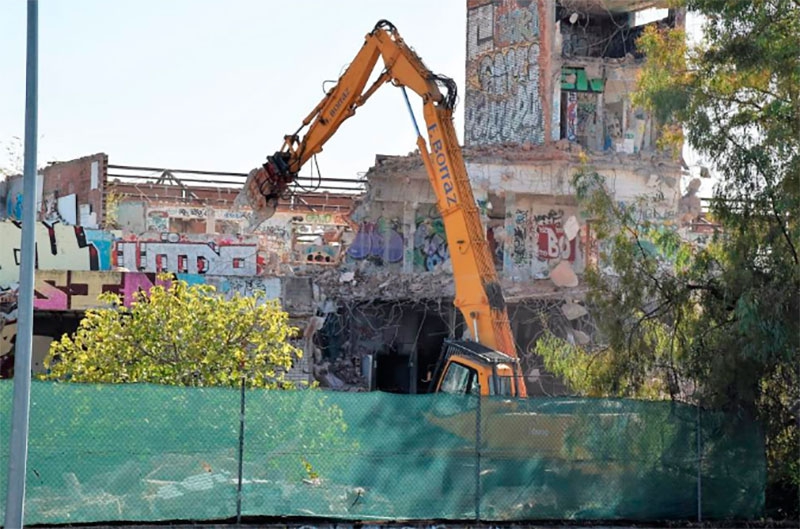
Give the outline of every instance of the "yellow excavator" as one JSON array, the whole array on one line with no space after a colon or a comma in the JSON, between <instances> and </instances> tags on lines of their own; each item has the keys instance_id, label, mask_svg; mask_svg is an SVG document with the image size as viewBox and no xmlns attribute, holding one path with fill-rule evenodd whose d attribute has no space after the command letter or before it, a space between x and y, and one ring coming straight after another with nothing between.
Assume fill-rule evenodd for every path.
<instances>
[{"instance_id":1,"label":"yellow excavator","mask_svg":"<svg viewBox=\"0 0 800 529\"><path fill-rule=\"evenodd\" d=\"M450 250L455 288L454 304L462 313L471 335L471 340L446 340L432 379L432 390L447 393L523 397L527 394L503 296L453 124L453 112L457 97L456 83L451 79L431 72L416 53L405 43L392 23L382 19L366 37L363 45L344 73L305 119L294 134L286 135L281 149L267 158L267 162L249 175L242 193L260 221L270 217L305 163L318 153L346 119L350 118L381 86L390 83L402 89L417 133L417 145L435 193ZM406 87L422 98L427 143L420 130L411 109ZM383 61L384 69L367 89L367 83L379 59Z\"/></svg>"}]
</instances>

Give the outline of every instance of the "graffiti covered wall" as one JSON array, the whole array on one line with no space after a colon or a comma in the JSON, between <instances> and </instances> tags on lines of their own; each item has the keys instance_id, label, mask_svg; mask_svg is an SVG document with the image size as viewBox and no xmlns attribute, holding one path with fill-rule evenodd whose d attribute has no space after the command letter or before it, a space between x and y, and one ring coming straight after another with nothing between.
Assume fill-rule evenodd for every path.
<instances>
[{"instance_id":1,"label":"graffiti covered wall","mask_svg":"<svg viewBox=\"0 0 800 529\"><path fill-rule=\"evenodd\" d=\"M582 271L584 264L581 241L581 236L584 229L578 220L579 214L576 208L556 207L549 208L545 205L538 204L522 199L515 206L513 211L507 211L507 240L511 243L507 253L509 257L506 261L508 265L506 272L510 275L522 278L547 278L552 268L563 262L578 273Z\"/></svg>"},{"instance_id":2,"label":"graffiti covered wall","mask_svg":"<svg viewBox=\"0 0 800 529\"><path fill-rule=\"evenodd\" d=\"M196 240L185 235L169 233L154 239L144 237L129 241L120 241L116 243L117 265L130 271L157 272L241 276L257 276L258 264L258 247L256 243L243 242L236 238L215 237L213 241L206 237Z\"/></svg>"},{"instance_id":3,"label":"graffiti covered wall","mask_svg":"<svg viewBox=\"0 0 800 529\"><path fill-rule=\"evenodd\" d=\"M432 272L446 267L450 260L450 255L442 218L434 204L417 204L415 208L406 208L408 213L392 215L403 209L402 204L391 202L383 202L382 217L362 219L356 226L356 233L346 252L348 262L362 263L381 268L394 268L408 272Z\"/></svg>"},{"instance_id":4,"label":"graffiti covered wall","mask_svg":"<svg viewBox=\"0 0 800 529\"><path fill-rule=\"evenodd\" d=\"M401 224L397 219L387 219L382 216L375 220L365 220L359 223L357 232L352 243L347 251L347 256L351 259L357 261L367 261L378 266L400 263L404 260L404 236Z\"/></svg>"},{"instance_id":5,"label":"graffiti covered wall","mask_svg":"<svg viewBox=\"0 0 800 529\"><path fill-rule=\"evenodd\" d=\"M111 270L113 264L112 249L114 238L113 233L76 226L70 226L59 223L50 224L44 223L36 223L36 267L40 270ZM0 223L0 258L0 286L7 286L17 282L19 276L21 224L7 221Z\"/></svg>"},{"instance_id":6,"label":"graffiti covered wall","mask_svg":"<svg viewBox=\"0 0 800 529\"><path fill-rule=\"evenodd\" d=\"M0 201L4 202L5 206L4 210L0 212L0 218L20 221L22 219L23 205L23 179L21 175L9 177L6 181L5 190L5 196L0 197ZM44 175L41 173L37 173L37 183L36 206L37 212L40 208L42 203L42 192Z\"/></svg>"},{"instance_id":7,"label":"graffiti covered wall","mask_svg":"<svg viewBox=\"0 0 800 529\"><path fill-rule=\"evenodd\" d=\"M51 312L68 311L81 311L102 306L97 297L102 293L111 292L119 295L124 305L129 306L142 293L147 293L156 285L167 285L156 274L143 272L43 270L36 273L34 288L34 310ZM250 277L246 278L189 274L177 274L178 278L193 284L206 284L215 287L218 292L227 297L237 294L248 296L258 291L264 293L268 299L280 299L284 309L295 315L309 314L312 309L312 296L293 296L280 277ZM17 307L18 287L14 285L0 288L0 379L8 377L13 363L13 356L7 356L13 349L17 330ZM34 372L44 372L44 360L54 335L45 336L34 335L33 364Z\"/></svg>"},{"instance_id":8,"label":"graffiti covered wall","mask_svg":"<svg viewBox=\"0 0 800 529\"><path fill-rule=\"evenodd\" d=\"M157 274L153 273L111 271L107 272L79 271L43 271L36 274L34 308L41 310L84 310L100 306L97 299L100 294L110 292L120 295L125 306L129 306L136 298L139 292L147 293L154 285L166 283L158 279ZM257 291L262 291L271 299L279 299L281 295L281 278L249 278L245 280L220 276L199 276L195 274L176 274L177 278L186 281L190 284L207 284L213 286L220 292L227 295L238 293L242 295L251 295Z\"/></svg>"},{"instance_id":9,"label":"graffiti covered wall","mask_svg":"<svg viewBox=\"0 0 800 529\"><path fill-rule=\"evenodd\" d=\"M540 56L543 48L540 39L542 25L540 21L543 11L538 0L472 0L468 3L467 26L467 48L465 118L465 144L470 145L482 145L506 143L527 143L540 144L544 142L546 117L543 112Z\"/></svg>"}]
</instances>

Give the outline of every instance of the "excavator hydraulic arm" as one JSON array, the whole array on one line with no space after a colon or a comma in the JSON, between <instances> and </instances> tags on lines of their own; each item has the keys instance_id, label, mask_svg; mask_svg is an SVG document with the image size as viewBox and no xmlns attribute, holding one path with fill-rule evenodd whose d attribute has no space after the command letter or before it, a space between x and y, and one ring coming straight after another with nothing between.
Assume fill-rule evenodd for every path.
<instances>
[{"instance_id":1,"label":"excavator hydraulic arm","mask_svg":"<svg viewBox=\"0 0 800 529\"><path fill-rule=\"evenodd\" d=\"M475 341L513 357L517 357L503 296L453 125L453 112L457 97L456 85L452 79L432 73L413 50L402 39L394 25L382 19L365 38L364 44L337 83L308 115L294 134L286 135L281 149L267 158L263 167L250 172L243 191L256 216L262 219L271 216L280 198L284 196L303 165L319 152L346 119L352 116L380 87L388 82L416 93L422 100L428 140L423 137L417 125L417 145L437 198L437 205L443 220L453 271L455 287L455 305L461 311ZM368 88L367 83L379 59L383 59L384 69ZM519 374L516 383L520 395L525 396L523 377ZM299 133L307 128L301 139Z\"/></svg>"}]
</instances>

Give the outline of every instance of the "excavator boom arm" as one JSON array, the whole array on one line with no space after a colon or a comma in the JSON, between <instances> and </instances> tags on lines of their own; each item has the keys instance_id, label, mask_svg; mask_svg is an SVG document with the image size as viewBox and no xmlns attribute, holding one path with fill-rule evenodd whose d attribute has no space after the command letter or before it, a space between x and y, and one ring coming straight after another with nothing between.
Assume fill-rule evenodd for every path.
<instances>
[{"instance_id":1,"label":"excavator boom arm","mask_svg":"<svg viewBox=\"0 0 800 529\"><path fill-rule=\"evenodd\" d=\"M451 79L433 74L411 48L407 46L393 25L382 19L366 37L364 44L338 81L306 118L296 133L286 136L281 150L270 156L263 167L251 173L245 185L248 200L256 211L273 209L306 162L320 151L345 120L351 117L379 87L388 82L411 90L421 97L428 141L419 134L417 144L437 198L437 205L442 217L448 243L455 284L455 305L461 311L474 339L486 346L515 358L516 351L504 300L453 124L453 110L456 100L456 85ZM375 82L367 89L367 83L379 59L383 59L384 69ZM525 396L524 384L518 376L517 385L519 394ZM306 135L298 136L307 127Z\"/></svg>"}]
</instances>

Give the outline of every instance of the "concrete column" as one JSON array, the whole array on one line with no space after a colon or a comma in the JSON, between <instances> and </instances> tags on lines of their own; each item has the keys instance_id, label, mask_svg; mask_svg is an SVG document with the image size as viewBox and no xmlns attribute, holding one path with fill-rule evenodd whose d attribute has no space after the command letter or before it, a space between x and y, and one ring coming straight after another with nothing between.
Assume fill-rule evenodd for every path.
<instances>
[{"instance_id":1,"label":"concrete column","mask_svg":"<svg viewBox=\"0 0 800 529\"><path fill-rule=\"evenodd\" d=\"M414 261L414 244L416 228L416 219L417 203L404 203L403 216L404 255L402 265L402 272L408 274L413 273Z\"/></svg>"},{"instance_id":2,"label":"concrete column","mask_svg":"<svg viewBox=\"0 0 800 529\"><path fill-rule=\"evenodd\" d=\"M516 198L514 193L505 192L505 239L503 251L503 272L506 277L516 277L517 273L513 258L514 246L514 231L515 223L514 212L516 205Z\"/></svg>"},{"instance_id":3,"label":"concrete column","mask_svg":"<svg viewBox=\"0 0 800 529\"><path fill-rule=\"evenodd\" d=\"M605 131L604 108L604 97L603 93L597 94L596 122L596 141L598 151L604 151L605 139Z\"/></svg>"},{"instance_id":4,"label":"concrete column","mask_svg":"<svg viewBox=\"0 0 800 529\"><path fill-rule=\"evenodd\" d=\"M209 206L210 207L206 207L206 234L213 234L216 232L215 223L215 213L213 208Z\"/></svg>"}]
</instances>

